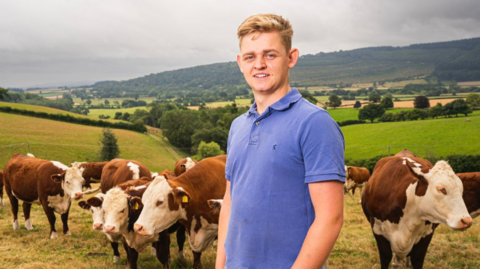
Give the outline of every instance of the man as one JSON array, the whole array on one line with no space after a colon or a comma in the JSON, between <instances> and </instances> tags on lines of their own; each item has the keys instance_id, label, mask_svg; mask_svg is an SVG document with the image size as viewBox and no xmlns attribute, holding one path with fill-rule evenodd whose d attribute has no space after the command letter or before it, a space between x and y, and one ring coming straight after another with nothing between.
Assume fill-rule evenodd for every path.
<instances>
[{"instance_id":1,"label":"man","mask_svg":"<svg viewBox=\"0 0 480 269\"><path fill-rule=\"evenodd\" d=\"M303 99L297 89L289 87L289 70L295 66L299 56L298 49L291 49L292 28L289 22L280 16L268 14L250 16L240 26L238 30L240 53L237 57L239 67L253 91L255 102L248 112L238 117L232 124L229 136L226 167L227 187L220 215L216 269L259 268L265 269L298 268L321 268L327 259L339 234L343 221L343 183L345 179L344 160L344 140L340 129L327 112Z\"/></svg>"}]
</instances>

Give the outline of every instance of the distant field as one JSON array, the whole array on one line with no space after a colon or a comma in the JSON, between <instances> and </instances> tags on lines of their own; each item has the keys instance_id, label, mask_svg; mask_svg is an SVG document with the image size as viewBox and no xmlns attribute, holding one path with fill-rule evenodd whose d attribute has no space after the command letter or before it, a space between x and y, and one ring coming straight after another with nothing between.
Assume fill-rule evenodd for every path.
<instances>
[{"instance_id":1,"label":"distant field","mask_svg":"<svg viewBox=\"0 0 480 269\"><path fill-rule=\"evenodd\" d=\"M473 111L475 112L467 117L461 116L457 118L446 118L412 121L353 125L342 127L346 142L346 157L353 159L363 159L373 157L381 154L396 153L406 148L419 156L425 156L425 154L437 156L445 156L453 154L480 154L480 111ZM465 121L468 117L470 121Z\"/></svg>"},{"instance_id":2,"label":"distant field","mask_svg":"<svg viewBox=\"0 0 480 269\"><path fill-rule=\"evenodd\" d=\"M76 161L98 161L98 152L101 146L99 140L101 136L102 128L78 125L49 120L4 113L0 113L0 153L0 168L2 168L11 156L15 153L27 154L29 150L37 157L45 159L57 160L67 164ZM133 159L142 162L153 171L160 171L167 168L172 170L176 160L165 148L162 143L159 142L147 135L130 131L113 129L113 131L117 137L119 147L121 151L120 158ZM179 152L181 156L185 155Z\"/></svg>"},{"instance_id":3,"label":"distant field","mask_svg":"<svg viewBox=\"0 0 480 269\"><path fill-rule=\"evenodd\" d=\"M118 101L120 105L121 105L124 100L134 100L134 98L104 98L100 99L94 98L95 99L91 99L92 105L97 105L104 104L105 100L108 100L110 103L110 105L114 105L114 101ZM142 100L146 102L148 104L157 99L154 97L141 97L137 99L140 100ZM72 99L76 103L77 103L81 104L86 102L86 100L82 101L81 98L76 97Z\"/></svg>"},{"instance_id":4,"label":"distant field","mask_svg":"<svg viewBox=\"0 0 480 269\"><path fill-rule=\"evenodd\" d=\"M136 111L134 110L140 109L147 110L147 108L145 107L132 107L134 108L130 108L110 109L89 109L90 112L89 112L88 116L98 119L99 115L108 115L112 120L114 117L116 112L121 112L122 114L126 112L132 114Z\"/></svg>"},{"instance_id":5,"label":"distant field","mask_svg":"<svg viewBox=\"0 0 480 269\"><path fill-rule=\"evenodd\" d=\"M470 81L466 82L458 82L457 85L462 86L480 86L480 81Z\"/></svg>"}]
</instances>

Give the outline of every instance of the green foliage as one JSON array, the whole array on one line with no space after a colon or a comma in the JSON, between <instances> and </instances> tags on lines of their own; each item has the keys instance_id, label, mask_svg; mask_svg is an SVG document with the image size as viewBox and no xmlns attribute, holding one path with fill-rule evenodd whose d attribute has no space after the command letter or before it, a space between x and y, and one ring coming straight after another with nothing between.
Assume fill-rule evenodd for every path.
<instances>
[{"instance_id":1,"label":"green foliage","mask_svg":"<svg viewBox=\"0 0 480 269\"><path fill-rule=\"evenodd\" d=\"M208 142L213 142L217 145L222 149L227 149L228 132L226 129L221 126L216 126L218 127L210 128L204 128L199 130L195 132L191 139L193 145L192 152L196 152L197 151L197 147L203 142L210 143Z\"/></svg>"},{"instance_id":2,"label":"green foliage","mask_svg":"<svg viewBox=\"0 0 480 269\"><path fill-rule=\"evenodd\" d=\"M414 100L414 107L419 109L428 108L430 107L430 103L428 97L421 95L420 96L416 96Z\"/></svg>"},{"instance_id":3,"label":"green foliage","mask_svg":"<svg viewBox=\"0 0 480 269\"><path fill-rule=\"evenodd\" d=\"M475 93L471 93L467 95L466 100L467 103L470 107L475 108L480 108L480 95Z\"/></svg>"},{"instance_id":4,"label":"green foliage","mask_svg":"<svg viewBox=\"0 0 480 269\"><path fill-rule=\"evenodd\" d=\"M393 155L378 155L371 158L363 159L358 159L354 160L350 159L346 159L345 162L346 165L349 166L365 167L366 168L372 173L375 166L377 162L381 159L385 157L391 156Z\"/></svg>"},{"instance_id":5,"label":"green foliage","mask_svg":"<svg viewBox=\"0 0 480 269\"><path fill-rule=\"evenodd\" d=\"M100 139L100 143L102 144L102 148L101 148L99 153L101 161L108 161L113 159L119 156L120 152L117 142L117 139L115 135L110 128L104 128L102 132L102 136Z\"/></svg>"},{"instance_id":6,"label":"green foliage","mask_svg":"<svg viewBox=\"0 0 480 269\"><path fill-rule=\"evenodd\" d=\"M370 104L365 106L361 109L359 111L358 119L361 120L370 120L373 124L373 121L377 118L381 117L385 112L385 109L380 105L372 104Z\"/></svg>"},{"instance_id":7,"label":"green foliage","mask_svg":"<svg viewBox=\"0 0 480 269\"><path fill-rule=\"evenodd\" d=\"M377 93L373 93L369 95L369 101L375 103L379 102L381 100L381 96Z\"/></svg>"},{"instance_id":8,"label":"green foliage","mask_svg":"<svg viewBox=\"0 0 480 269\"><path fill-rule=\"evenodd\" d=\"M472 172L476 172L480 171L480 155L451 155L446 157L446 159L449 163L453 170L457 173Z\"/></svg>"},{"instance_id":9,"label":"green foliage","mask_svg":"<svg viewBox=\"0 0 480 269\"><path fill-rule=\"evenodd\" d=\"M4 96L8 96L8 90L0 87L0 100L3 100Z\"/></svg>"},{"instance_id":10,"label":"green foliage","mask_svg":"<svg viewBox=\"0 0 480 269\"><path fill-rule=\"evenodd\" d=\"M394 106L394 105L393 101L391 97L386 96L381 100L380 105L382 106L386 109L393 108Z\"/></svg>"},{"instance_id":11,"label":"green foliage","mask_svg":"<svg viewBox=\"0 0 480 269\"><path fill-rule=\"evenodd\" d=\"M194 156L194 159L199 160L201 160L208 157L211 157L221 155L226 153L222 150L221 150L219 145L213 141L209 143L204 143L206 142L202 141L199 143L197 155Z\"/></svg>"},{"instance_id":12,"label":"green foliage","mask_svg":"<svg viewBox=\"0 0 480 269\"><path fill-rule=\"evenodd\" d=\"M67 111L71 111L73 107L73 100L70 98L61 98L54 100L50 100L36 94L27 93L9 92L8 95L2 95L5 102L19 103L49 107L63 110Z\"/></svg>"},{"instance_id":13,"label":"green foliage","mask_svg":"<svg viewBox=\"0 0 480 269\"><path fill-rule=\"evenodd\" d=\"M307 90L300 91L301 94L303 98L307 100L313 104L315 105L319 102L318 101L308 90Z\"/></svg>"},{"instance_id":14,"label":"green foliage","mask_svg":"<svg viewBox=\"0 0 480 269\"><path fill-rule=\"evenodd\" d=\"M160 119L160 127L162 128L163 134L167 137L171 144L183 149L190 149L192 146L192 137L199 126L198 116L199 112L192 110L179 110L175 110L167 111Z\"/></svg>"},{"instance_id":15,"label":"green foliage","mask_svg":"<svg viewBox=\"0 0 480 269\"><path fill-rule=\"evenodd\" d=\"M362 105L360 101L356 101L353 107L354 108L360 108Z\"/></svg>"},{"instance_id":16,"label":"green foliage","mask_svg":"<svg viewBox=\"0 0 480 269\"><path fill-rule=\"evenodd\" d=\"M341 105L342 104L341 100L337 95L333 94L329 96L329 100L328 104L330 107L334 107L335 108Z\"/></svg>"}]
</instances>

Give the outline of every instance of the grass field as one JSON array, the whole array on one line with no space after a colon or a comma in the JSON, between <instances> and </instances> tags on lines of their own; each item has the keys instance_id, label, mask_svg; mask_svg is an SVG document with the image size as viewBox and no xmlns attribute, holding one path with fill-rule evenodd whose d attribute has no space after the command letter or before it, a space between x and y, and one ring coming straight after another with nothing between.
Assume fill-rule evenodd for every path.
<instances>
[{"instance_id":1,"label":"grass field","mask_svg":"<svg viewBox=\"0 0 480 269\"><path fill-rule=\"evenodd\" d=\"M91 117L98 119L99 115L108 115L112 120L115 116L116 111L117 112L121 112L122 114L126 112L132 114L136 111L134 110L140 109L147 110L147 108L145 107L135 107L131 108L111 109L89 109L90 112L89 112L88 116Z\"/></svg>"},{"instance_id":2,"label":"grass field","mask_svg":"<svg viewBox=\"0 0 480 269\"><path fill-rule=\"evenodd\" d=\"M454 154L480 154L480 111L473 111L475 112L467 117L460 116L457 118L445 118L413 121L367 124L353 125L342 127L346 143L346 158L359 159L369 158L381 154L396 153L406 148L419 156L431 155L439 157Z\"/></svg>"},{"instance_id":3,"label":"grass field","mask_svg":"<svg viewBox=\"0 0 480 269\"><path fill-rule=\"evenodd\" d=\"M49 224L41 206L33 205L31 217L32 223L35 229L31 231L24 230L24 220L21 208L19 214L20 230L13 231L11 212L8 198L6 198L4 207L0 207L0 228L1 240L0 249L4 255L0 255L0 268L49 269L74 268L79 269L96 268L125 268L126 255L124 249L120 246L121 261L117 264L113 263L112 251L106 238L101 232L92 230L92 221L90 213L80 208L77 201L73 202L69 217L69 226L72 236L66 236L61 233L61 221L57 214L56 227L60 237L56 239L49 239ZM369 225L365 218L358 202L360 197L358 193L353 199L345 195L344 224L338 240L329 259L329 268L334 269L380 268L376 244ZM436 231L426 257L424 269L449 269L480 268L480 235L480 225L477 218L471 228L464 232L455 232L442 225ZM175 236L172 235L171 253L172 257L171 269L182 269L191 268L193 258L187 241L185 244L186 261L177 259L177 248ZM161 268L160 264L156 258L150 255L148 246L139 256L138 264L139 268ZM202 254L203 268L208 269L214 268L216 248L212 247Z\"/></svg>"},{"instance_id":4,"label":"grass field","mask_svg":"<svg viewBox=\"0 0 480 269\"><path fill-rule=\"evenodd\" d=\"M39 158L60 161L66 164L76 161L98 161L98 153L101 147L99 140L103 128L78 125L56 121L29 117L12 114L0 113L0 165L2 168L11 156L15 153L20 153L25 154L29 151ZM120 158L137 160L144 164L153 171L161 171L167 168L172 170L176 160L165 148L162 143L157 141L150 136L130 131L114 129L113 131L117 137L120 150ZM183 152L178 155L184 156Z\"/></svg>"},{"instance_id":5,"label":"grass field","mask_svg":"<svg viewBox=\"0 0 480 269\"><path fill-rule=\"evenodd\" d=\"M95 98L90 100L92 105L97 105L104 104L105 100L108 100L110 103L110 105L113 105L115 101L118 101L120 105L121 105L124 100L134 100L134 98L109 98L99 99ZM142 100L146 102L148 104L157 99L154 97L141 97L137 100ZM86 102L86 100L82 101L81 98L76 97L72 100L76 103L77 103L81 104Z\"/></svg>"}]
</instances>

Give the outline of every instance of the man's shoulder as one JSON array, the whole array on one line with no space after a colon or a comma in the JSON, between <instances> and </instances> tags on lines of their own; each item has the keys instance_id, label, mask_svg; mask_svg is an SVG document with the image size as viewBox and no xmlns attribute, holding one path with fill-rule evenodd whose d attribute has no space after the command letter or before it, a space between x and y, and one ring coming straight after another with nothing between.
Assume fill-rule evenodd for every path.
<instances>
[{"instance_id":1,"label":"man's shoulder","mask_svg":"<svg viewBox=\"0 0 480 269\"><path fill-rule=\"evenodd\" d=\"M296 104L294 107L295 111L295 113L299 113L300 114L306 119L314 115L321 117L324 117L331 118L331 117L327 110L324 109L313 104L307 100L303 98L301 98Z\"/></svg>"}]
</instances>

